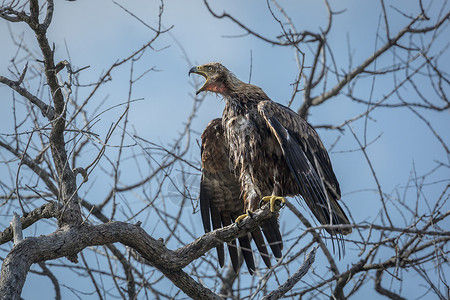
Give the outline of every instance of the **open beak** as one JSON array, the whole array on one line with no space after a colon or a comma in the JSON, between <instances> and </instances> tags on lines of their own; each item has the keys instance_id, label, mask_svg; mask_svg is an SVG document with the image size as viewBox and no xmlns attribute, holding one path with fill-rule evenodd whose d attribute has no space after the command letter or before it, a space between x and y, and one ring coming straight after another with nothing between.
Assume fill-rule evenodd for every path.
<instances>
[{"instance_id":1,"label":"open beak","mask_svg":"<svg viewBox=\"0 0 450 300\"><path fill-rule=\"evenodd\" d=\"M202 87L196 92L196 96L197 95L204 90L206 85L208 81L208 77L206 73L200 70L202 69L198 67L194 67L190 69L188 75L190 76L191 73L199 74L199 75L203 76L206 80Z\"/></svg>"}]
</instances>

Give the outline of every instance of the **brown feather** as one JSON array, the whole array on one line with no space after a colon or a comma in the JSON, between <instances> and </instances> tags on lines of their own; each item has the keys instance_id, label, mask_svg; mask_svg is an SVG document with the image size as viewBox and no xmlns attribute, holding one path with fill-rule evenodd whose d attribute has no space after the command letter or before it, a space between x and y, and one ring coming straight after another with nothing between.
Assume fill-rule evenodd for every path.
<instances>
[{"instance_id":1,"label":"brown feather","mask_svg":"<svg viewBox=\"0 0 450 300\"><path fill-rule=\"evenodd\" d=\"M210 122L202 135L202 175L200 189L200 208L205 232L211 231L211 223L214 230L231 224L235 218L244 212L244 203L241 196L240 185L237 176L230 170L228 156L228 152L225 142L221 119L215 119ZM253 274L255 266L249 235L239 238L239 244L246 264L250 273ZM237 272L239 268L238 250L236 245L236 241L228 244L228 250L232 263L233 269ZM264 240L259 239L257 246L267 265L268 255ZM219 262L220 266L224 266L224 247L217 247ZM258 237L262 237L261 233L258 228L256 235Z\"/></svg>"}]
</instances>

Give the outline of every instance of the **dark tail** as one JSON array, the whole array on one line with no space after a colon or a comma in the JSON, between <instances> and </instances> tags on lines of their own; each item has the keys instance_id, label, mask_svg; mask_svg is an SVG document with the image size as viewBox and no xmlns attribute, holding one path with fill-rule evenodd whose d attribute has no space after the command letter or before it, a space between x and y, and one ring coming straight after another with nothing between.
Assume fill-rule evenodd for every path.
<instances>
[{"instance_id":1,"label":"dark tail","mask_svg":"<svg viewBox=\"0 0 450 300\"><path fill-rule=\"evenodd\" d=\"M312 212L319 222L323 225L349 225L350 221L341 207L338 202L329 195L329 207L317 209L318 204L314 205L309 201L305 201ZM352 228L325 228L327 232L331 235L347 235L352 232Z\"/></svg>"}]
</instances>

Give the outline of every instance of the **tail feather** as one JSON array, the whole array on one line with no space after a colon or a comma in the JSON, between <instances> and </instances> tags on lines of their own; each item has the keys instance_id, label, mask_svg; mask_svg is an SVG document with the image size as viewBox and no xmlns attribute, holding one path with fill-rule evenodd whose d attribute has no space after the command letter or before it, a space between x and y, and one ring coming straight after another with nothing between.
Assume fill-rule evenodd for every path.
<instances>
[{"instance_id":1,"label":"tail feather","mask_svg":"<svg viewBox=\"0 0 450 300\"><path fill-rule=\"evenodd\" d=\"M232 240L231 242L227 243L229 255L231 259L233 269L237 274L239 271L240 266L239 261L238 250L236 240ZM233 223L232 222L230 214L226 212L222 212L221 215L221 219L223 226L224 227L229 225Z\"/></svg>"},{"instance_id":2,"label":"tail feather","mask_svg":"<svg viewBox=\"0 0 450 300\"><path fill-rule=\"evenodd\" d=\"M245 234L245 236L239 238L239 245L242 251L243 256L247 266L250 275L254 275L253 274L256 269L253 257L249 236Z\"/></svg>"},{"instance_id":3,"label":"tail feather","mask_svg":"<svg viewBox=\"0 0 450 300\"><path fill-rule=\"evenodd\" d=\"M270 269L271 265L269 254L261 232L259 228L251 232L252 237L257 247L266 266Z\"/></svg>"},{"instance_id":4,"label":"tail feather","mask_svg":"<svg viewBox=\"0 0 450 300\"><path fill-rule=\"evenodd\" d=\"M282 252L283 244L281 236L277 219L277 216L274 216L268 220L261 225L262 230L264 235L265 236L270 247L276 259L280 259L282 256Z\"/></svg>"}]
</instances>

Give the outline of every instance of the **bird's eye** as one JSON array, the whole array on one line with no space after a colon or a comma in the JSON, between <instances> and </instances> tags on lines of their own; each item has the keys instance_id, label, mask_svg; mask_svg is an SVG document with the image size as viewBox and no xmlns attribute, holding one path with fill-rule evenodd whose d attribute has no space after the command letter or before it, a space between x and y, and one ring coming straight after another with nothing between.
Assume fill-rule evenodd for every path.
<instances>
[{"instance_id":1,"label":"bird's eye","mask_svg":"<svg viewBox=\"0 0 450 300\"><path fill-rule=\"evenodd\" d=\"M213 70L212 66L208 66L207 70L208 68L208 71L212 71Z\"/></svg>"}]
</instances>

